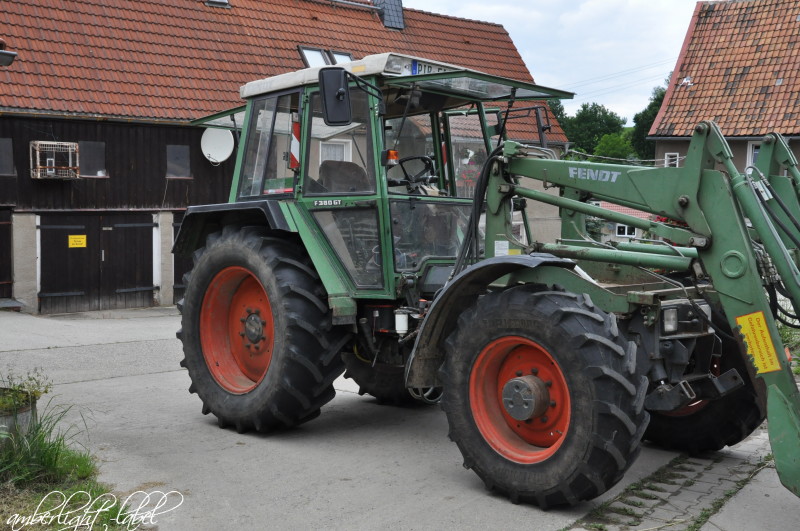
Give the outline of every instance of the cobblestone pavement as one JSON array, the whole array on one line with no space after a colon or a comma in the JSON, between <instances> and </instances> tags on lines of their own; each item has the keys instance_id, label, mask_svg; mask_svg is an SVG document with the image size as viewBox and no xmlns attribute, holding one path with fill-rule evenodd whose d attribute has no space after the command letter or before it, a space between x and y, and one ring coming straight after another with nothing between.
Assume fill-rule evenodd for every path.
<instances>
[{"instance_id":1,"label":"cobblestone pavement","mask_svg":"<svg viewBox=\"0 0 800 531\"><path fill-rule=\"evenodd\" d=\"M733 447L698 457L679 456L648 477L627 487L620 495L595 509L568 529L594 531L652 531L664 529L671 531L697 530L756 474L765 467L774 465L770 459L770 446L765 423L749 437Z\"/></svg>"}]
</instances>

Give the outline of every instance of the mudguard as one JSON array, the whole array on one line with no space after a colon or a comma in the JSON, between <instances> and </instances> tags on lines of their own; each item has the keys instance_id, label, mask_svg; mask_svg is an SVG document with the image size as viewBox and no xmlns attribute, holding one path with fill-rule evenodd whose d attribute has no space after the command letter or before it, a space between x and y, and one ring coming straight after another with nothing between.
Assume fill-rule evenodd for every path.
<instances>
[{"instance_id":1,"label":"mudguard","mask_svg":"<svg viewBox=\"0 0 800 531\"><path fill-rule=\"evenodd\" d=\"M279 202L274 200L257 201L193 206L188 208L182 222L172 250L172 254L183 255L188 255L204 244L207 235L219 229L223 224L236 223L251 223L257 225L266 225L275 230L291 230L290 226L280 207Z\"/></svg>"},{"instance_id":2,"label":"mudguard","mask_svg":"<svg viewBox=\"0 0 800 531\"><path fill-rule=\"evenodd\" d=\"M470 306L479 295L486 293L488 286L499 278L522 269L532 269L544 266L552 266L571 269L575 267L575 263L571 260L559 258L553 255L544 253L532 253L528 255L501 256L484 260L466 269L447 283L432 304L421 326L411 355L406 365L406 387L423 388L440 386L438 379L438 370L444 360L444 352L442 343L453 329L460 312Z\"/></svg>"}]
</instances>

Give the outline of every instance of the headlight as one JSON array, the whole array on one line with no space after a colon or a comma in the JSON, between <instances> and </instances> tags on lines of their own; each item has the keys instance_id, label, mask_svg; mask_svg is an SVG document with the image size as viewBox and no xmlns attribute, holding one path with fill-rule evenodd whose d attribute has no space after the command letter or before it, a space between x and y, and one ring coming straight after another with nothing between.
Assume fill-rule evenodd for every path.
<instances>
[{"instance_id":1,"label":"headlight","mask_svg":"<svg viewBox=\"0 0 800 531\"><path fill-rule=\"evenodd\" d=\"M711 307L704 301L696 299L693 303L686 299L678 299L666 301L662 304L661 311L661 319L662 333L666 335L674 335L674 334L691 336L711 333L712 331L708 325L711 320Z\"/></svg>"},{"instance_id":2,"label":"headlight","mask_svg":"<svg viewBox=\"0 0 800 531\"><path fill-rule=\"evenodd\" d=\"M668 308L663 311L663 329L665 333L672 333L677 332L678 328L678 312L677 308Z\"/></svg>"}]
</instances>

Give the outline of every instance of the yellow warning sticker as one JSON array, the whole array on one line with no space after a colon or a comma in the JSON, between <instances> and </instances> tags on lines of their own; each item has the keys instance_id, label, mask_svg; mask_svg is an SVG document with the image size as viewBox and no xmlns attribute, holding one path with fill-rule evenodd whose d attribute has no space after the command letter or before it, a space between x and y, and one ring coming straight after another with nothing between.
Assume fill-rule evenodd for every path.
<instances>
[{"instance_id":1,"label":"yellow warning sticker","mask_svg":"<svg viewBox=\"0 0 800 531\"><path fill-rule=\"evenodd\" d=\"M87 248L87 235L68 235L68 248Z\"/></svg>"},{"instance_id":2,"label":"yellow warning sticker","mask_svg":"<svg viewBox=\"0 0 800 531\"><path fill-rule=\"evenodd\" d=\"M780 364L774 345L770 336L768 327L763 312L756 312L737 317L736 321L739 326L747 344L748 353L753 359L758 373L764 373L782 370Z\"/></svg>"}]
</instances>

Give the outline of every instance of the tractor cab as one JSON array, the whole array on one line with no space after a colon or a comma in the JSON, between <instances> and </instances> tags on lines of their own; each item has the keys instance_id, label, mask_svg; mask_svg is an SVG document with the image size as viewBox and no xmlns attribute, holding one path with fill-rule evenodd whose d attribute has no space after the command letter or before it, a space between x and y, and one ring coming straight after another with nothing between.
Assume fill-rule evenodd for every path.
<instances>
[{"instance_id":1,"label":"tractor cab","mask_svg":"<svg viewBox=\"0 0 800 531\"><path fill-rule=\"evenodd\" d=\"M240 92L247 102L244 144L237 166L231 202L246 202L270 199L293 204L289 216L308 229L299 231L307 247L319 250L315 263L323 259L333 267L349 298L392 298L409 291L409 298L431 296L446 281L465 234L478 173L502 133L504 112L517 100L567 97L571 94L449 65L386 52L336 67L311 68L249 83Z\"/></svg>"}]
</instances>

